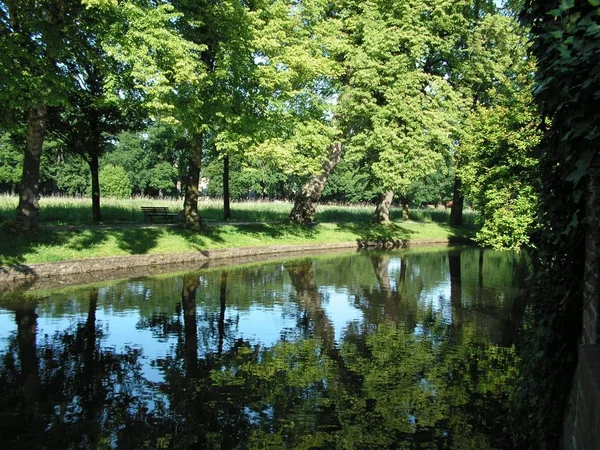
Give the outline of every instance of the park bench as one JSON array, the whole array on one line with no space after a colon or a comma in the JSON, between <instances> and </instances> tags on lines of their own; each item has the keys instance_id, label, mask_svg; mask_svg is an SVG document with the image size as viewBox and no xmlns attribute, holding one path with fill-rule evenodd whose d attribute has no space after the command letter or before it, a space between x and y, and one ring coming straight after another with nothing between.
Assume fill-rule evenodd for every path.
<instances>
[{"instance_id":1,"label":"park bench","mask_svg":"<svg viewBox=\"0 0 600 450\"><path fill-rule=\"evenodd\" d=\"M155 222L154 221L155 216L156 217L162 218L165 223L167 220L174 223L174 219L178 217L178 213L170 213L168 207L148 207L142 206L141 209L144 214L145 221Z\"/></svg>"}]
</instances>

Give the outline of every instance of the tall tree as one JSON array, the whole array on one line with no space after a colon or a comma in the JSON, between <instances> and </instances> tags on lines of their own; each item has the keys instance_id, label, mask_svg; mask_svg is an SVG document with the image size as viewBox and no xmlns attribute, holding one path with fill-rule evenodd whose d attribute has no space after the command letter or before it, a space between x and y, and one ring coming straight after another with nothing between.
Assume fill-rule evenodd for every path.
<instances>
[{"instance_id":1,"label":"tall tree","mask_svg":"<svg viewBox=\"0 0 600 450\"><path fill-rule=\"evenodd\" d=\"M68 41L64 37L62 29L66 21L72 20L66 14L69 4L62 0L44 2L40 1L22 2L13 0L0 2L0 45L3 49L0 61L0 100L5 104L12 115L23 118L22 122L26 123L26 143L17 212L17 219L27 228L36 227L38 223L39 207L39 183L40 161L46 128L48 105L59 104L64 98L64 90L61 82L65 73L60 63L70 51Z\"/></svg>"},{"instance_id":2,"label":"tall tree","mask_svg":"<svg viewBox=\"0 0 600 450\"><path fill-rule=\"evenodd\" d=\"M463 82L457 82L458 88L470 99L471 107L457 135L458 143L456 154L456 179L460 186L460 194L467 194L475 208L480 212L481 229L476 236L481 244L502 248L516 248L527 243L532 229L537 200L535 191L536 177L536 159L533 152L539 140L539 119L531 94L532 79L535 68L533 60L527 56L527 29L516 22L514 18L498 12L488 12L477 24L467 42L470 56L462 67L465 78L471 82L471 87L462 86Z\"/></svg>"},{"instance_id":3,"label":"tall tree","mask_svg":"<svg viewBox=\"0 0 600 450\"><path fill-rule=\"evenodd\" d=\"M68 147L82 156L90 166L92 193L92 215L94 221L101 221L100 203L99 158L106 148L110 140L123 130L141 125L141 121L147 116L145 109L152 107L161 111L168 111L169 105L162 103L175 78L192 77L194 72L196 46L180 38L170 23L181 16L169 5L154 7L150 4L138 3L106 4L89 1L88 7L80 6L80 19L75 25L66 29L77 50L67 61L73 80L69 90L69 103L56 114L56 125L52 130L66 142Z\"/></svg>"},{"instance_id":4,"label":"tall tree","mask_svg":"<svg viewBox=\"0 0 600 450\"><path fill-rule=\"evenodd\" d=\"M349 158L358 160L377 182L385 193L375 215L377 221L389 222L389 206L395 192L405 198L413 182L433 173L445 161L444 154L449 152L452 144L451 133L460 101L443 76L426 70L425 63L429 59L435 37L431 25L431 16L437 14L424 2L400 3L391 4L385 1L353 2L344 25L349 45L345 61L346 77L343 93L340 98L341 120L348 135L347 153Z\"/></svg>"},{"instance_id":5,"label":"tall tree","mask_svg":"<svg viewBox=\"0 0 600 450\"><path fill-rule=\"evenodd\" d=\"M334 123L333 103L338 92L339 77L341 69L332 56L340 52L339 21L335 16L335 5L321 0L302 2L279 0L265 7L260 15L256 33L256 40L259 87L267 101L262 108L262 122L257 142L251 150L250 155L273 161L282 172L309 178L296 199L296 205L289 219L305 223L314 219L314 208L323 191L323 184L339 160L339 133ZM299 210L307 213L297 214Z\"/></svg>"}]
</instances>

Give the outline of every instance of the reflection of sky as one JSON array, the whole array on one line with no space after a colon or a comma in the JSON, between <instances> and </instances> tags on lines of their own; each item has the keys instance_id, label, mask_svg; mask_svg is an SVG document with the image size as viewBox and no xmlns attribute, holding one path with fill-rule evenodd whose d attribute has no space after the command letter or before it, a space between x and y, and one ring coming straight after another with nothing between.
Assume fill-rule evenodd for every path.
<instances>
[{"instance_id":1,"label":"reflection of sky","mask_svg":"<svg viewBox=\"0 0 600 450\"><path fill-rule=\"evenodd\" d=\"M419 299L419 305L424 308L430 309L436 315L441 315L442 320L446 323L452 323L452 313L450 291L451 293L451 284L449 280L440 283L430 288L423 291Z\"/></svg>"},{"instance_id":2,"label":"reflection of sky","mask_svg":"<svg viewBox=\"0 0 600 450\"><path fill-rule=\"evenodd\" d=\"M322 303L323 308L329 320L333 325L335 333L335 341L339 343L349 323L356 320L361 321L363 316L361 311L352 305L349 299L347 291L328 286L320 288L319 291L327 301Z\"/></svg>"},{"instance_id":3,"label":"reflection of sky","mask_svg":"<svg viewBox=\"0 0 600 450\"><path fill-rule=\"evenodd\" d=\"M16 333L16 327L15 314L16 313L0 309L0 353L8 344L8 339L12 333Z\"/></svg>"},{"instance_id":4,"label":"reflection of sky","mask_svg":"<svg viewBox=\"0 0 600 450\"><path fill-rule=\"evenodd\" d=\"M402 263L400 258L392 258L388 261L387 268L387 272L390 279L390 289L394 290L398 290L397 282L397 278L401 270Z\"/></svg>"},{"instance_id":5,"label":"reflection of sky","mask_svg":"<svg viewBox=\"0 0 600 450\"><path fill-rule=\"evenodd\" d=\"M151 365L151 362L160 359L164 359L168 353L171 346L175 344L177 340L177 336L170 336L166 339L157 339L153 334L152 329L136 329L136 325L139 320L139 315L137 311L129 310L127 315L122 313L115 315L99 310L96 315L98 328L102 327L106 334L106 338L102 341L103 347L107 347L114 348L117 353L124 353L127 347L140 350L142 355L139 361L142 367L142 371L146 379L151 382L163 382L163 376L159 368Z\"/></svg>"},{"instance_id":6,"label":"reflection of sky","mask_svg":"<svg viewBox=\"0 0 600 450\"><path fill-rule=\"evenodd\" d=\"M239 336L254 343L259 343L265 346L271 346L277 343L281 337L281 333L284 328L296 328L296 319L283 315L283 307L280 305L276 305L271 308L265 308L258 305L254 305L247 310L241 311L230 312L231 316L239 314Z\"/></svg>"}]
</instances>

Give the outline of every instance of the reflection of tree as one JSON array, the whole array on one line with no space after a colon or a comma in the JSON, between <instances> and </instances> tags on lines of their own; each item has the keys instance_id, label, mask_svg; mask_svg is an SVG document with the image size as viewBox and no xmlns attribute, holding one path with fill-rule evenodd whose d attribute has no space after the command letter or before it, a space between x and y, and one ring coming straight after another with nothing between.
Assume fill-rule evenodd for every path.
<instances>
[{"instance_id":1,"label":"reflection of tree","mask_svg":"<svg viewBox=\"0 0 600 450\"><path fill-rule=\"evenodd\" d=\"M448 256L450 279L450 301L452 309L452 321L454 326L458 327L462 326L464 319L464 309L462 303L462 287L461 264L461 260L462 248L452 249L448 251Z\"/></svg>"},{"instance_id":2,"label":"reflection of tree","mask_svg":"<svg viewBox=\"0 0 600 450\"><path fill-rule=\"evenodd\" d=\"M183 285L181 299L183 307L184 327L185 340L184 345L184 359L187 367L186 372L188 377L195 377L197 370L198 348L196 300L196 294L199 284L199 280L197 275L188 275L183 277Z\"/></svg>"},{"instance_id":3,"label":"reflection of tree","mask_svg":"<svg viewBox=\"0 0 600 450\"><path fill-rule=\"evenodd\" d=\"M318 290L318 287L315 281L314 272L312 261L308 260L285 266L293 287L296 291L300 304L305 310L308 316L313 323L315 332L323 342L325 348L329 351L333 350L335 346L335 335L333 326L327 317L325 312L321 304L321 295Z\"/></svg>"},{"instance_id":4,"label":"reflection of tree","mask_svg":"<svg viewBox=\"0 0 600 450\"><path fill-rule=\"evenodd\" d=\"M400 303L400 299L398 291L399 284L392 285L388 270L388 266L391 256L388 254L380 254L371 256L371 261L373 265L379 288L377 292L370 290L365 290L365 295L368 299L369 309L380 306L386 320L390 320L397 323L401 319ZM401 272L405 278L407 268L402 265ZM401 284L401 275L399 282Z\"/></svg>"},{"instance_id":5,"label":"reflection of tree","mask_svg":"<svg viewBox=\"0 0 600 450\"><path fill-rule=\"evenodd\" d=\"M127 449L129 443L143 435L151 441L156 431L149 425L146 401L135 393L144 391L138 360L141 352L129 349L121 353L112 348L104 348L99 345L103 333L96 326L97 290L91 290L89 294L89 304L87 316L73 326L45 338L41 344L36 333L36 313L34 304L24 304L15 310L17 321L17 333L10 348L16 348L21 370L14 364L0 364L0 385L4 391L0 401L2 412L11 403L20 398L24 407L10 422L3 420L3 444L12 449L59 448L105 448L111 445ZM5 361L16 359L10 351L5 357ZM156 410L160 411L160 402L156 402Z\"/></svg>"},{"instance_id":6,"label":"reflection of tree","mask_svg":"<svg viewBox=\"0 0 600 450\"><path fill-rule=\"evenodd\" d=\"M223 344L225 332L225 316L227 300L227 281L228 273L225 269L221 272L220 289L219 294L220 308L218 324L218 354L221 355L223 350Z\"/></svg>"},{"instance_id":7,"label":"reflection of tree","mask_svg":"<svg viewBox=\"0 0 600 450\"><path fill-rule=\"evenodd\" d=\"M21 372L20 374L22 385L25 415L33 422L37 421L38 411L38 407L37 403L40 385L38 361L36 342L37 326L37 317L35 304L27 304L27 303L15 309L15 314L17 325L17 333L18 349Z\"/></svg>"},{"instance_id":8,"label":"reflection of tree","mask_svg":"<svg viewBox=\"0 0 600 450\"><path fill-rule=\"evenodd\" d=\"M44 446L83 448L201 448L205 449L266 448L440 448L471 449L508 448L502 424L503 405L509 394L517 360L513 349L491 345L471 312L470 303L477 303L478 252L466 249L458 253L399 254L400 265L388 254L369 254L317 262L304 260L259 268L201 272L175 279L152 282L162 297L162 304L153 290L142 286L119 289L120 295L145 295L161 314L146 305L136 326L151 330L154 339L170 338L171 347L166 356L152 361L162 372L165 381L155 384L143 378L139 351L108 347L103 323L97 316L107 296L104 290L88 290L89 302L73 306L78 313L76 323L47 338L35 333L36 309L28 306L16 315L19 324L0 368L0 411L25 392L21 372L37 375L37 408ZM282 309L287 319L305 316L282 340L268 347L236 336L235 311L250 311L265 296L267 310L278 297L287 299ZM332 317L325 313L326 293L350 285L357 300L352 306L361 308L364 320L353 322L336 344ZM449 271L452 283L450 303L465 312L460 328L447 322L419 300L423 292L437 286L446 287ZM10 445L16 441L15 430L5 431L26 416L24 408L17 420L2 414L2 430ZM483 288L488 289L487 273L500 256L486 254ZM259 295L259 285L265 279L272 296ZM134 305L134 300L123 297L118 305ZM37 443L30 440L20 448L36 448ZM498 284L509 278L494 273ZM27 435L21 426L21 441ZM47 315L53 305L45 305Z\"/></svg>"}]
</instances>

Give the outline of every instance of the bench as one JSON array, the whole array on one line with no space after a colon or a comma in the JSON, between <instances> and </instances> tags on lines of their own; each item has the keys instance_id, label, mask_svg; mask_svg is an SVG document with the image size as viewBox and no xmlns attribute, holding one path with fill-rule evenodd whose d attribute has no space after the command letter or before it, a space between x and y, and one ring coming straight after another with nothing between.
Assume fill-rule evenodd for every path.
<instances>
[{"instance_id":1,"label":"bench","mask_svg":"<svg viewBox=\"0 0 600 450\"><path fill-rule=\"evenodd\" d=\"M141 209L144 214L144 220L149 221L153 223L155 217L163 218L163 221L166 222L167 220L174 223L174 219L178 217L178 213L170 213L168 207L148 207L142 206Z\"/></svg>"}]
</instances>

